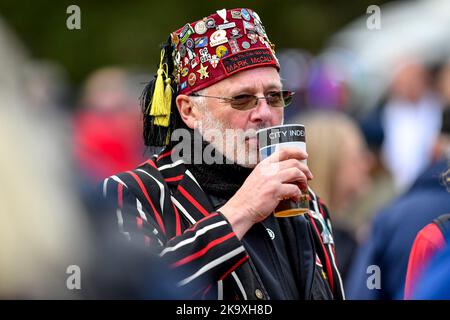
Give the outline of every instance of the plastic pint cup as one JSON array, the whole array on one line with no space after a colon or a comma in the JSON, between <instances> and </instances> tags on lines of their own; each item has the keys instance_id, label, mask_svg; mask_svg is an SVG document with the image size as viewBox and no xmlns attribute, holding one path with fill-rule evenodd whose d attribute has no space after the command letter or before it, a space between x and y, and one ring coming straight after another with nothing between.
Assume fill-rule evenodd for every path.
<instances>
[{"instance_id":1,"label":"plastic pint cup","mask_svg":"<svg viewBox=\"0 0 450 320\"><path fill-rule=\"evenodd\" d=\"M304 125L298 124L292 124L290 125L283 125L266 128L257 131L258 147L259 151L260 161L266 158L278 150L285 148L297 148L306 151L306 138ZM274 211L274 215L277 217L290 217L305 214L309 209L309 196L307 190L301 190L302 194L299 201L295 201L291 199L282 199ZM306 159L301 161L306 164Z\"/></svg>"}]
</instances>

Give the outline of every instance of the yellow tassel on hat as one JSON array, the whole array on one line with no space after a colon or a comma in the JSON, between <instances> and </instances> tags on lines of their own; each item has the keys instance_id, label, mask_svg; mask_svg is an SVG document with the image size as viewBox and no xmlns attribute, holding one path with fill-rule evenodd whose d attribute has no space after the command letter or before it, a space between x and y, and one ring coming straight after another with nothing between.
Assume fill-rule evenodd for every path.
<instances>
[{"instance_id":1,"label":"yellow tassel on hat","mask_svg":"<svg viewBox=\"0 0 450 320\"><path fill-rule=\"evenodd\" d=\"M156 80L150 109L149 114L154 117L154 124L160 126L168 127L170 122L170 115L172 94L171 81L170 77L164 67L167 69L167 64L163 64L164 54L164 48L161 52L161 58L159 67L157 72L157 76ZM165 81L164 80L164 74L166 78ZM164 86L164 81L166 84L165 88Z\"/></svg>"},{"instance_id":2,"label":"yellow tassel on hat","mask_svg":"<svg viewBox=\"0 0 450 320\"><path fill-rule=\"evenodd\" d=\"M165 83L166 85L164 91L164 107L166 111L167 109L167 114L163 115L154 120L158 120L158 123L154 122L157 124L166 127L168 127L170 122L170 114L172 98L172 93L171 80L166 71L166 76Z\"/></svg>"}]
</instances>

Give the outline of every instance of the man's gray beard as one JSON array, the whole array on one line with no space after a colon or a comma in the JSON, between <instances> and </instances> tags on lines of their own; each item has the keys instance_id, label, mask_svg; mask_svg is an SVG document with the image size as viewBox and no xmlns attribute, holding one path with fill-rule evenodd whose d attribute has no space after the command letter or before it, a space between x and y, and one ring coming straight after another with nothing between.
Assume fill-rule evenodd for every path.
<instances>
[{"instance_id":1,"label":"man's gray beard","mask_svg":"<svg viewBox=\"0 0 450 320\"><path fill-rule=\"evenodd\" d=\"M250 129L245 131L241 130L236 130L226 126L223 122L214 118L212 114L205 108L203 111L203 121L200 123L199 130L204 140L209 142L218 151L224 155L226 159L232 163L235 163L244 167L251 168L255 167L258 161L258 151L257 147L248 143L245 139L246 136L251 137L256 137L256 131L260 129L268 127L270 125L258 125L256 129Z\"/></svg>"}]
</instances>

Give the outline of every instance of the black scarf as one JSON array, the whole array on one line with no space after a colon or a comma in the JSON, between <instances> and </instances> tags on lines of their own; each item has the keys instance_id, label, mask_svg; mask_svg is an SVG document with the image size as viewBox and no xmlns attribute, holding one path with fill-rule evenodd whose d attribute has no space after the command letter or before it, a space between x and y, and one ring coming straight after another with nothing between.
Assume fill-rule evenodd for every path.
<instances>
[{"instance_id":1,"label":"black scarf","mask_svg":"<svg viewBox=\"0 0 450 320\"><path fill-rule=\"evenodd\" d=\"M221 164L205 164L202 157L202 164L194 164L194 152L192 152L190 159L185 159L186 167L194 176L204 191L209 195L215 196L215 197L227 200L233 196L242 185L253 169L243 167L235 163L228 164L226 159L216 148L211 152L213 156L218 154L217 158L222 158ZM202 140L202 153L209 144L209 142Z\"/></svg>"}]
</instances>

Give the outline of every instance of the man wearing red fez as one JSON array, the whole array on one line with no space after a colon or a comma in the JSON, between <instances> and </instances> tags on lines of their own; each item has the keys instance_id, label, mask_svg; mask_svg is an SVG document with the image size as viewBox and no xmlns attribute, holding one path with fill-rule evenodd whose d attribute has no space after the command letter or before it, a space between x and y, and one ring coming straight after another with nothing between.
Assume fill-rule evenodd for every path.
<instances>
[{"instance_id":1,"label":"man wearing red fez","mask_svg":"<svg viewBox=\"0 0 450 320\"><path fill-rule=\"evenodd\" d=\"M344 294L335 256L331 225L327 209L310 188L310 209L306 214L288 218L277 218L271 213L282 199L299 199L302 188L313 177L306 164L300 161L307 158L307 154L297 149L283 149L258 162L256 130L282 124L284 107L291 101L293 93L283 90L279 72L280 67L259 15L251 9L242 8L229 10L223 9L203 19L185 25L171 34L162 48L158 72L146 88L142 97L144 140L147 146L165 148L133 171L111 176L103 181L103 195L115 204L120 231L128 238L148 246L167 267L168 272L176 281L176 292L183 292L191 299L263 300L272 299L344 299Z\"/></svg>"}]
</instances>

